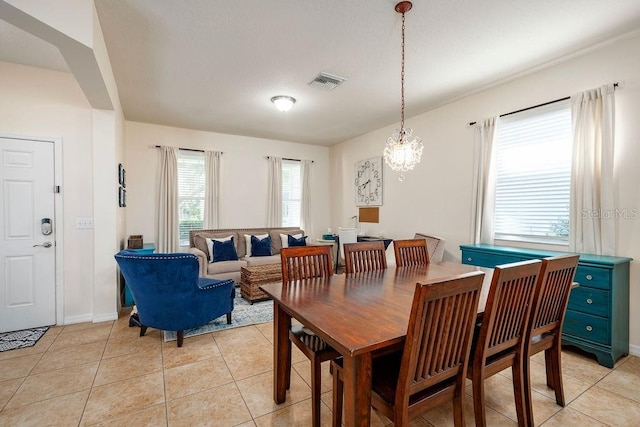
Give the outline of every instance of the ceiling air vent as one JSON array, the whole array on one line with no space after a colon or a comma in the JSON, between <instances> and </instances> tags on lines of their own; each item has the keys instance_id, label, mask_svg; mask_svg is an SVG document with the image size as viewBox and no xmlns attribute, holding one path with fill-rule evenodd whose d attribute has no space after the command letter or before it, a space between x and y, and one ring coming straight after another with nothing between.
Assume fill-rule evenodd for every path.
<instances>
[{"instance_id":1,"label":"ceiling air vent","mask_svg":"<svg viewBox=\"0 0 640 427\"><path fill-rule=\"evenodd\" d=\"M339 85L346 81L346 78L341 77L322 72L309 83L310 86L317 87L326 90L332 90Z\"/></svg>"}]
</instances>

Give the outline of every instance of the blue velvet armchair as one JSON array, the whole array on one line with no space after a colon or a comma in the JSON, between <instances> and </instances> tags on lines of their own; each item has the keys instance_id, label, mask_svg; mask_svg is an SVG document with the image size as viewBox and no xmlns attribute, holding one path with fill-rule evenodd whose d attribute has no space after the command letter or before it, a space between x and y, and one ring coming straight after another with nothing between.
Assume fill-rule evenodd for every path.
<instances>
[{"instance_id":1,"label":"blue velvet armchair","mask_svg":"<svg viewBox=\"0 0 640 427\"><path fill-rule=\"evenodd\" d=\"M196 255L181 253L159 254L140 254L124 250L114 256L131 292L136 305L141 326L140 336L144 336L148 327L164 330L177 331L177 346L182 347L184 330L198 327L226 314L227 323L231 324L231 313L234 308L235 289L233 280L219 280L199 277L199 267Z\"/></svg>"}]
</instances>

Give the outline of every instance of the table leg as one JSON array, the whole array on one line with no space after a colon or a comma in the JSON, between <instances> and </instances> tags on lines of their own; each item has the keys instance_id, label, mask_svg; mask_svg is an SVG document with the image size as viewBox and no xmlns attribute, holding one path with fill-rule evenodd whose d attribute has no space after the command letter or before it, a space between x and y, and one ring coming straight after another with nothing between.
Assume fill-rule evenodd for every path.
<instances>
[{"instance_id":1,"label":"table leg","mask_svg":"<svg viewBox=\"0 0 640 427\"><path fill-rule=\"evenodd\" d=\"M356 357L344 357L343 361L344 387L344 403L345 425L350 427L369 426L370 422L372 359L370 352Z\"/></svg>"},{"instance_id":2,"label":"table leg","mask_svg":"<svg viewBox=\"0 0 640 427\"><path fill-rule=\"evenodd\" d=\"M289 385L291 366L291 343L288 335L291 328L291 317L281 308L279 304L275 303L274 308L274 401L279 404L285 402L286 398L286 391Z\"/></svg>"}]
</instances>

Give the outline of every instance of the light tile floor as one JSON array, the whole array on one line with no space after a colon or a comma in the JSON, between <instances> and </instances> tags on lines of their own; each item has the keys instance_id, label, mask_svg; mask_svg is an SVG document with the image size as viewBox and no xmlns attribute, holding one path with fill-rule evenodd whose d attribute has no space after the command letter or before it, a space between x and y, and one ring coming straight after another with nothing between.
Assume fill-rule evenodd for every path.
<instances>
[{"instance_id":1,"label":"light tile floor","mask_svg":"<svg viewBox=\"0 0 640 427\"><path fill-rule=\"evenodd\" d=\"M175 341L165 343L159 331L150 329L145 337L139 338L139 328L128 328L128 313L126 308L118 321L94 324L88 323L51 328L34 347L0 353L0 426L64 426L87 425L114 426L185 426L200 425L223 426L310 426L310 365L305 356L294 348L291 388L285 403L276 406L272 398L272 323L222 331L185 339L183 348L177 348ZM567 407L556 406L552 391L546 387L543 354L535 355L532 362L533 398L536 426L640 426L640 358L630 356L619 360L614 369L604 368L587 356L566 350L563 354L564 383ZM506 370L486 381L487 421L490 426L516 425L510 371ZM450 407L444 404L413 421L411 426L450 426L454 423ZM327 368L323 369L322 425L331 425L331 379ZM474 425L470 385L466 401L467 425ZM372 426L386 426L392 424L383 416L372 410Z\"/></svg>"}]
</instances>

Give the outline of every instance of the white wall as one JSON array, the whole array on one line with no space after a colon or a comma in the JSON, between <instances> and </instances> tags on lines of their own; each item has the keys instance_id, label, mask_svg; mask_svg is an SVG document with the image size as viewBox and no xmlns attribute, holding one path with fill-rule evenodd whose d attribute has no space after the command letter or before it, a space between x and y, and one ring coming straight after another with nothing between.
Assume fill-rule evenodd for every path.
<instances>
[{"instance_id":1,"label":"white wall","mask_svg":"<svg viewBox=\"0 0 640 427\"><path fill-rule=\"evenodd\" d=\"M92 111L77 83L71 74L0 62L0 132L29 136L58 137L62 138L63 168L63 181L62 190L64 217L57 221L64 221L64 263L63 274L64 310L63 317L67 320L80 319L91 320L93 293L93 270L94 266L93 249L93 230L76 230L75 217L93 217L92 128Z\"/></svg>"},{"instance_id":2,"label":"white wall","mask_svg":"<svg viewBox=\"0 0 640 427\"><path fill-rule=\"evenodd\" d=\"M621 82L621 87L616 92L616 112L615 197L618 208L640 209L640 168L636 165L640 159L640 57L640 31L583 54L528 75L520 77L407 120L407 126L414 128L414 134L422 137L425 145L422 162L411 172L407 172L405 182L399 182L395 173L385 166L384 189L384 204L380 210L380 224L363 224L367 233L376 235L380 232L395 238L409 238L417 231L436 234L447 239L445 259L460 259L459 245L470 241L473 130L467 123L564 97L608 83ZM331 187L335 190L336 202L332 204L331 219L333 226L341 225L356 212L352 182L354 162L361 159L381 155L385 142L396 124L353 139L332 147L330 169ZM632 352L640 355L640 218L619 220L617 227L617 255L635 258L631 265L630 318L630 339ZM408 70L407 79L417 78Z\"/></svg>"},{"instance_id":3,"label":"white wall","mask_svg":"<svg viewBox=\"0 0 640 427\"><path fill-rule=\"evenodd\" d=\"M160 145L207 150L222 151L221 165L220 228L251 227L262 227L266 225L267 156L274 156L299 159L313 160L312 173L312 198L313 228L305 231L312 239L318 238L329 225L329 209L331 194L328 172L329 148L323 147L233 135L184 129L134 122L125 122L125 168L127 172L127 234L143 234L145 242L156 242L156 198L158 151L154 146Z\"/></svg>"}]
</instances>

